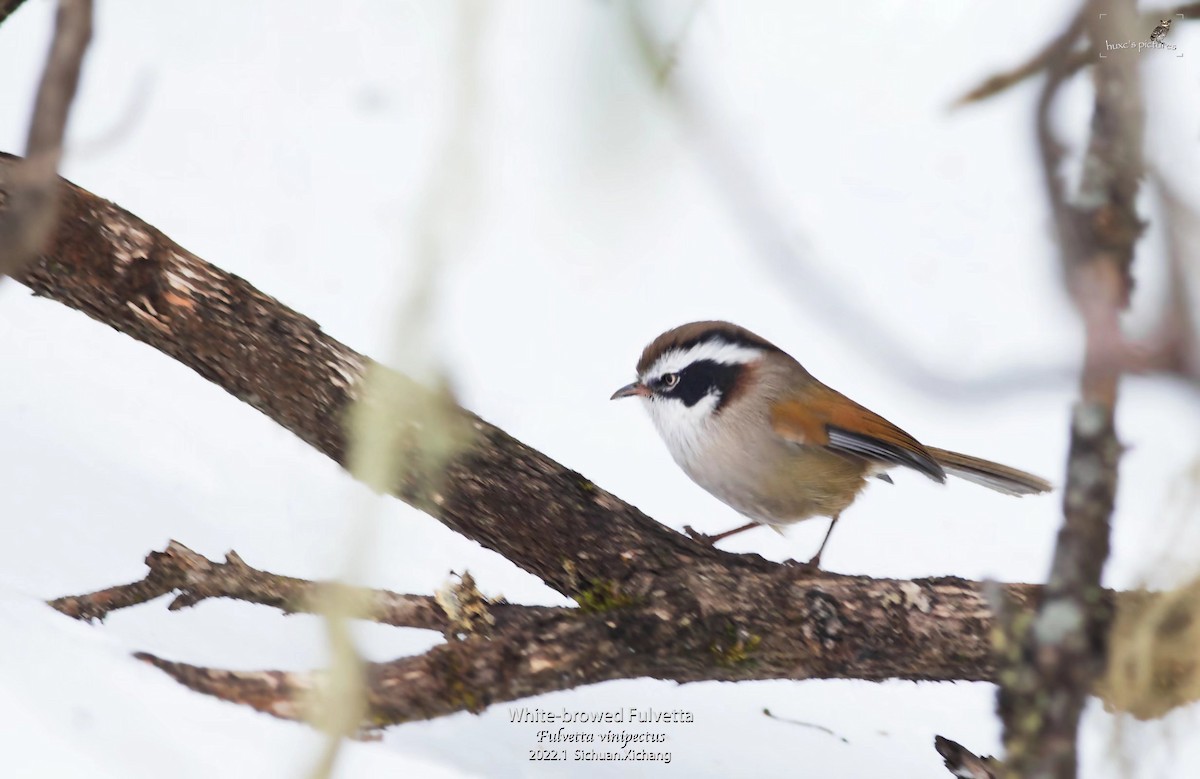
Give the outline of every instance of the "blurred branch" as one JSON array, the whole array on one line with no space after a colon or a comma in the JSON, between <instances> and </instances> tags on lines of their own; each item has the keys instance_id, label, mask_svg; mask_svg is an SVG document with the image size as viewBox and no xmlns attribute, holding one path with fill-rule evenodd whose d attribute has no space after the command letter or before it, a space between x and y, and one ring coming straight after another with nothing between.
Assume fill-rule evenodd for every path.
<instances>
[{"instance_id":1,"label":"blurred branch","mask_svg":"<svg viewBox=\"0 0 1200 779\"><path fill-rule=\"evenodd\" d=\"M462 205L474 191L474 135L478 125L479 58L487 6L482 0L462 0L453 4L457 33L453 38L451 107L447 132L421 196L412 233L414 237L415 279L402 295L396 322L392 327L390 356L417 380L434 386L434 392L408 393L392 371L370 368L344 423L350 439L346 465L353 476L374 489L386 492L394 474L401 470L423 474L422 491L438 493L446 461L468 446L474 431L455 406L430 334L436 285L447 255L450 238L470 233ZM314 722L326 735L325 744L307 779L330 779L346 739L357 733L368 710L367 665L356 648L348 623L357 606L349 589L327 589L322 608L332 656L319 699L310 702ZM358 567L370 547L371 522L363 520L349 538L344 563L345 577ZM470 577L465 577L461 588L465 593Z\"/></svg>"},{"instance_id":2,"label":"blurred branch","mask_svg":"<svg viewBox=\"0 0 1200 779\"><path fill-rule=\"evenodd\" d=\"M366 370L388 371L324 333L315 322L178 246L154 227L109 202L64 181L62 220L51 249L14 277L38 295L54 299L158 349L255 408L339 464L347 465L347 411L361 393ZM599 581L612 582L633 597L649 592L656 572L704 562L724 562L759 571L773 566L758 556L738 556L696 543L658 523L587 480L451 402L441 394L392 371L389 392L420 398L433 397L474 434L464 449L453 453L438 479L429 479L429 464L442 461L420 450L421 435L397 433L396 440L409 447L390 483L391 493L536 575L562 593L576 597ZM10 156L0 155L0 172L15 164Z\"/></svg>"},{"instance_id":3,"label":"blurred branch","mask_svg":"<svg viewBox=\"0 0 1200 779\"><path fill-rule=\"evenodd\" d=\"M1062 35L1048 43L1023 63L1007 71L1003 71L993 75L955 100L951 107L956 108L991 98L1028 79L1050 68L1052 61L1063 54ZM1200 3L1189 3L1172 7L1158 9L1142 13L1137 24L1138 29L1144 29L1147 38L1159 19L1181 16L1186 20L1200 17ZM1065 62L1061 67L1062 73L1068 77L1087 65L1098 63L1100 59L1093 48L1087 47L1068 51ZM1073 43L1083 28L1085 5L1071 22L1063 35L1069 35Z\"/></svg>"},{"instance_id":4,"label":"blurred branch","mask_svg":"<svg viewBox=\"0 0 1200 779\"><path fill-rule=\"evenodd\" d=\"M383 724L483 708L491 703L605 680L646 676L679 681L829 678L955 680L996 680L992 642L993 612L982 584L951 577L905 581L838 575L771 563L756 555L736 555L701 545L671 531L591 482L452 403L447 409L476 431L464 450L454 453L436 483L424 477L422 451L409 452L392 482L392 493L573 597L580 608L566 610L485 603L468 582L434 602L447 616L448 631L428 599L362 590L362 614L461 636L422 655L367 667L369 720ZM63 216L53 248L16 276L39 295L56 300L160 350L259 410L335 461L345 464L345 412L361 388L369 360L323 333L316 323L185 250L139 218L73 185L64 184ZM217 564L174 544L147 560L151 573L141 582L54 602L59 609L84 619L176 591L179 607L212 597L236 597L290 611L307 609L324 586L252 569L235 555ZM321 674L233 673L151 659L193 687L284 716L303 717L303 707L289 696L323 683ZM1030 614L1042 588L1014 583L996 586L1013 611ZM430 393L426 389L395 374L393 392Z\"/></svg>"},{"instance_id":5,"label":"blurred branch","mask_svg":"<svg viewBox=\"0 0 1200 779\"><path fill-rule=\"evenodd\" d=\"M1200 611L1200 578L1196 578L1184 586L1167 592L1151 594L1131 594L1121 597L1110 635L1109 654L1106 671L1097 688L1107 707L1144 719L1161 717L1182 701L1200 699Z\"/></svg>"},{"instance_id":6,"label":"blurred branch","mask_svg":"<svg viewBox=\"0 0 1200 779\"><path fill-rule=\"evenodd\" d=\"M894 328L842 290L841 285L821 269L821 264L802 243L793 221L773 199L761 175L740 150L734 132L723 124L720 113L707 105L702 90L690 85L684 69L675 66L683 38L678 36L664 47L658 40L643 3L627 3L631 33L654 89L690 132L699 163L714 182L713 192L725 202L729 211L767 269L786 284L787 289L802 303L805 311L837 324L837 332L852 342L857 352L870 355L873 362L903 381L928 394L959 399L995 398L1068 381L1073 372L1065 366L1020 366L976 378L960 378L946 375L913 356L911 347L894 334ZM686 25L693 23L689 14Z\"/></svg>"},{"instance_id":7,"label":"blurred branch","mask_svg":"<svg viewBox=\"0 0 1200 779\"><path fill-rule=\"evenodd\" d=\"M1155 192L1163 205L1163 220L1165 224L1168 271L1165 312L1157 331L1150 340L1149 359L1155 362L1159 370L1173 373L1200 385L1200 318L1196 309L1196 294L1186 271L1190 258L1200 256L1200 215L1171 186L1162 175L1154 172L1152 176Z\"/></svg>"},{"instance_id":8,"label":"blurred branch","mask_svg":"<svg viewBox=\"0 0 1200 779\"><path fill-rule=\"evenodd\" d=\"M1038 104L1037 137L1042 157L1044 181L1056 228L1064 277L1085 326L1086 346L1079 398L1073 411L1064 504L1064 521L1059 533L1049 580L1033 621L1012 640L1020 648L1015 661L1003 677L998 706L1005 727L1006 775L1073 779L1077 774L1077 732L1083 705L1105 665L1112 609L1102 596L1101 577L1110 546L1110 523L1117 485L1117 467L1122 448L1115 434L1114 413L1125 342L1119 326L1119 312L1128 302L1133 282L1131 267L1135 245L1143 227L1134 205L1142 172L1142 107L1136 57L1113 52L1095 65L1095 106L1079 191L1069 202L1059 175L1060 148L1050 129L1050 111L1069 66L1071 48L1079 33L1074 24L1060 39L1061 50L1049 59L1047 80ZM1136 28L1137 16L1132 0L1090 0L1082 12L1092 51L1101 51L1106 40L1127 40Z\"/></svg>"},{"instance_id":9,"label":"blurred branch","mask_svg":"<svg viewBox=\"0 0 1200 779\"><path fill-rule=\"evenodd\" d=\"M26 147L26 157L20 163L0 168L0 277L13 273L36 256L52 234L57 216L58 167L61 157L68 114L77 89L82 60L92 34L92 0L60 0L52 43L36 96ZM15 8L16 4L0 5L0 23Z\"/></svg>"},{"instance_id":10,"label":"blurred branch","mask_svg":"<svg viewBox=\"0 0 1200 779\"><path fill-rule=\"evenodd\" d=\"M1059 42L1056 38L1029 60L1011 70L995 74L954 101L950 107L955 108L982 101L999 94L1048 68L1051 59L1059 54ZM1084 49L1072 52L1061 70L1067 76L1073 75L1085 66L1093 63L1094 53Z\"/></svg>"},{"instance_id":11,"label":"blurred branch","mask_svg":"<svg viewBox=\"0 0 1200 779\"><path fill-rule=\"evenodd\" d=\"M949 376L913 356L913 352L875 312L843 292L840 284L822 270L820 263L803 244L783 209L773 200L762 177L738 147L736 134L723 124L720 113L707 105L702 90L691 85L678 65L679 54L695 16L696 6L690 7L681 31L664 45L657 38L644 4L628 3L631 32L653 86L692 134L698 160L716 184L714 191L724 202L766 266L803 304L805 311L837 323L836 331L891 374L926 394L954 399L992 399L1067 383L1077 371L1068 365L1021 365L972 378ZM1050 67L1054 59L1066 56L1054 67L1052 95L1066 78L1097 57L1088 49L1072 52L1083 28L1082 10L1062 33L1035 54L1030 61L1008 73L997 75L973 91L988 90L988 95ZM1122 339L1112 339L1100 344L1103 360L1139 372L1170 370L1160 362L1149 358L1152 347L1133 345ZM1188 11L1200 5L1190 3L1170 12Z\"/></svg>"},{"instance_id":12,"label":"blurred branch","mask_svg":"<svg viewBox=\"0 0 1200 779\"><path fill-rule=\"evenodd\" d=\"M0 24L3 24L13 12L17 10L20 6L24 4L25 0L0 0Z\"/></svg>"}]
</instances>

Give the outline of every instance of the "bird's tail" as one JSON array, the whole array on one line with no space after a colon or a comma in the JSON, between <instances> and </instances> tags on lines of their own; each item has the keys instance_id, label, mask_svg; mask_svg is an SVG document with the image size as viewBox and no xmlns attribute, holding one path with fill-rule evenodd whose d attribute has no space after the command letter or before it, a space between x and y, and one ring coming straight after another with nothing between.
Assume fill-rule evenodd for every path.
<instances>
[{"instance_id":1,"label":"bird's tail","mask_svg":"<svg viewBox=\"0 0 1200 779\"><path fill-rule=\"evenodd\" d=\"M1050 482L1032 474L1010 467L975 457L927 446L928 451L947 473L1005 494L1019 496L1042 493L1052 489Z\"/></svg>"}]
</instances>

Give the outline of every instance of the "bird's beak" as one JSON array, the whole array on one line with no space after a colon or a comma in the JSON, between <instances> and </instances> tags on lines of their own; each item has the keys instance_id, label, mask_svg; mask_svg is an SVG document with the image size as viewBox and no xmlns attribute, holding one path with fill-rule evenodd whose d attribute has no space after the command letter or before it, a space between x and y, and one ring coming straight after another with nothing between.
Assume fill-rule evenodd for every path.
<instances>
[{"instance_id":1,"label":"bird's beak","mask_svg":"<svg viewBox=\"0 0 1200 779\"><path fill-rule=\"evenodd\" d=\"M610 400L614 400L631 396L648 397L651 395L650 389L639 381L627 385L619 389L611 396Z\"/></svg>"}]
</instances>

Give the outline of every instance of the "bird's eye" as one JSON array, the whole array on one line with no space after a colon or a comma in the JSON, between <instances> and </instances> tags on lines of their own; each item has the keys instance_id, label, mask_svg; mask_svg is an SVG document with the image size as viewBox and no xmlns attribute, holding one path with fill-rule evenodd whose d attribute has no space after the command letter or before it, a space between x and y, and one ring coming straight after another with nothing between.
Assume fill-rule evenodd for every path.
<instances>
[{"instance_id":1,"label":"bird's eye","mask_svg":"<svg viewBox=\"0 0 1200 779\"><path fill-rule=\"evenodd\" d=\"M661 376L659 382L662 389L669 390L675 387L679 381L679 373L666 373Z\"/></svg>"}]
</instances>

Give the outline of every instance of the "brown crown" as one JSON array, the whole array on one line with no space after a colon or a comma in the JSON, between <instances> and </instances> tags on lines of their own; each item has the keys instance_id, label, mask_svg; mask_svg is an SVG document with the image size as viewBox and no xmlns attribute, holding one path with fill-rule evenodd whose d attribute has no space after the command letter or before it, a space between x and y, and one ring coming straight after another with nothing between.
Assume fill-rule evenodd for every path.
<instances>
[{"instance_id":1,"label":"brown crown","mask_svg":"<svg viewBox=\"0 0 1200 779\"><path fill-rule=\"evenodd\" d=\"M779 348L749 330L725 321L701 321L683 325L663 333L646 346L637 364L637 371L640 375L665 353L673 349L686 350L700 343L712 340L719 340L725 343L762 349L766 351L781 352Z\"/></svg>"}]
</instances>

